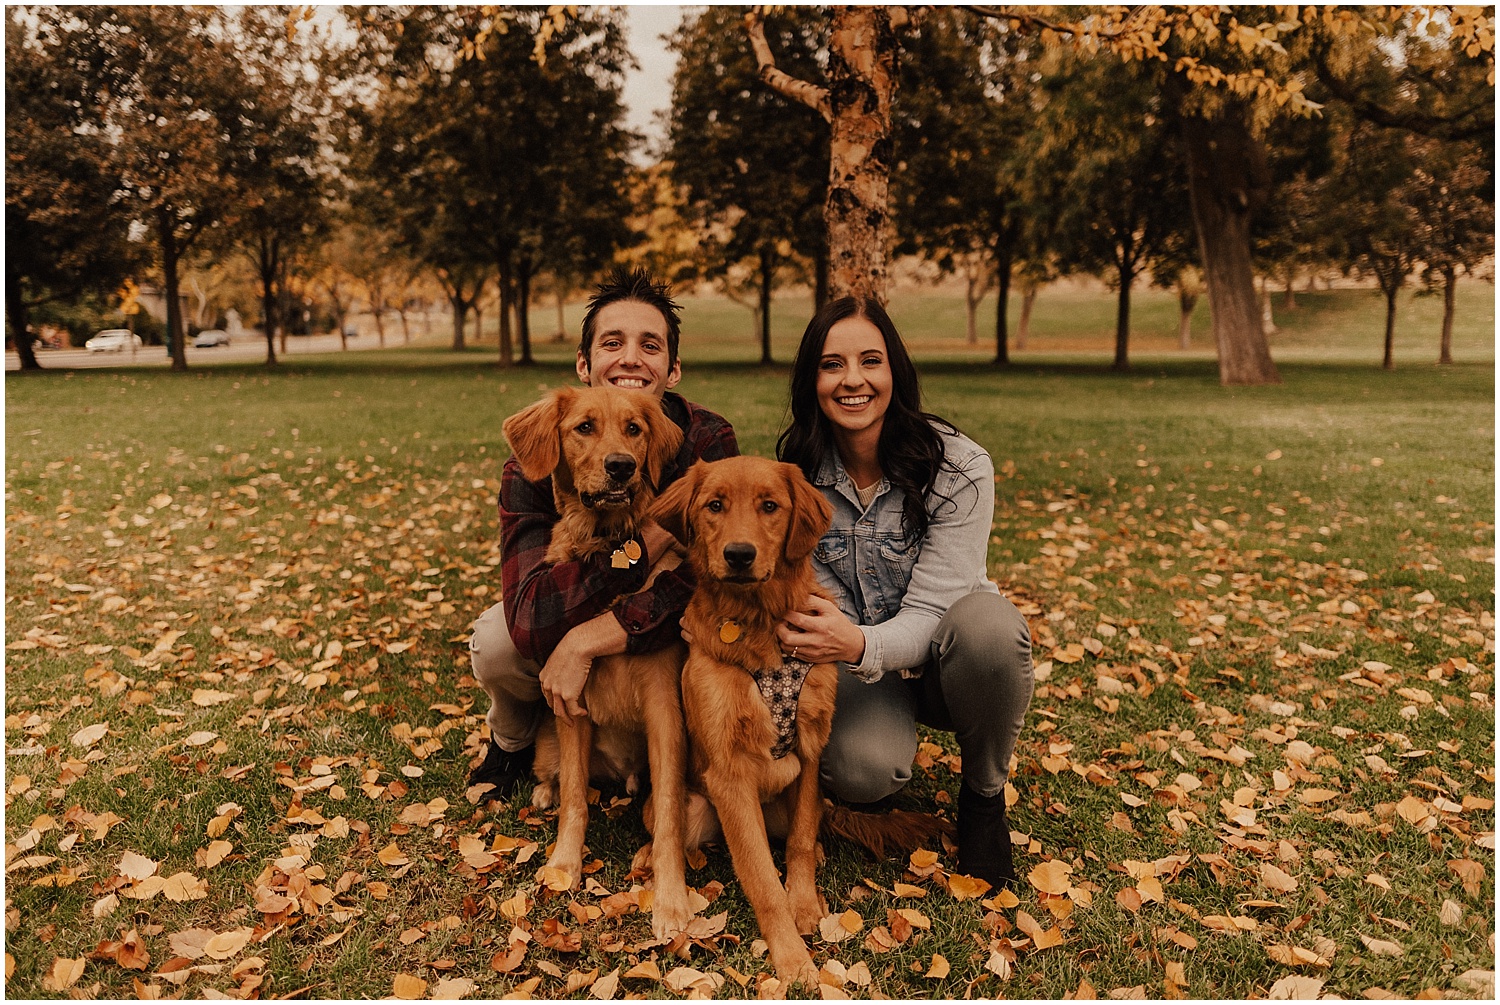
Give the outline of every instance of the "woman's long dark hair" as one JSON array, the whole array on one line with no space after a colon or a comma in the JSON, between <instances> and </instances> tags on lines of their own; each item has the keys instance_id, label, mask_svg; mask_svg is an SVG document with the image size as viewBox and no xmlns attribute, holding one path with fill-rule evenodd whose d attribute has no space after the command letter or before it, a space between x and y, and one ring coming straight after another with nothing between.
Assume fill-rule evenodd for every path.
<instances>
[{"instance_id":1,"label":"woman's long dark hair","mask_svg":"<svg viewBox=\"0 0 1500 1005\"><path fill-rule=\"evenodd\" d=\"M841 320L858 317L870 321L882 334L893 381L892 393L877 446L878 461L885 478L904 492L903 527L908 540L921 540L931 519L925 501L946 458L942 441L934 423L952 433L957 430L944 419L922 411L918 376L905 345L884 308L874 298L848 296L828 302L809 322L801 341L793 368L789 392L791 421L777 441L777 458L796 465L812 480L834 446L831 425L818 404L816 384L825 342L830 329Z\"/></svg>"}]
</instances>

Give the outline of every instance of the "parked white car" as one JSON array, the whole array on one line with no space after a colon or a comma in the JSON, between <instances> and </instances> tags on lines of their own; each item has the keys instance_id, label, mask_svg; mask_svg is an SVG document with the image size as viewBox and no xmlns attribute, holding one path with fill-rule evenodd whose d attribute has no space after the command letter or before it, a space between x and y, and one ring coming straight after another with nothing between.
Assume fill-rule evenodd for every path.
<instances>
[{"instance_id":1,"label":"parked white car","mask_svg":"<svg viewBox=\"0 0 1500 1005\"><path fill-rule=\"evenodd\" d=\"M193 342L194 347L205 347L228 346L230 342L230 338L226 331L215 329L199 331Z\"/></svg>"},{"instance_id":2,"label":"parked white car","mask_svg":"<svg viewBox=\"0 0 1500 1005\"><path fill-rule=\"evenodd\" d=\"M143 344L140 337L131 333L128 329L110 329L101 331L85 343L86 349L91 352L121 352L128 348L140 348Z\"/></svg>"}]
</instances>

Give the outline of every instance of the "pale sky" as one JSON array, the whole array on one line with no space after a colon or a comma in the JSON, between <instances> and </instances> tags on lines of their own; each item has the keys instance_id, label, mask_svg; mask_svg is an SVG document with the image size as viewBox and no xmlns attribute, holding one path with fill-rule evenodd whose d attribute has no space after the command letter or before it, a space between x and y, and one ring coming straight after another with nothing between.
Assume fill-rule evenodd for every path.
<instances>
[{"instance_id":1,"label":"pale sky","mask_svg":"<svg viewBox=\"0 0 1500 1005\"><path fill-rule=\"evenodd\" d=\"M683 7L675 5L628 4L628 46L640 65L640 70L628 72L624 83L623 98L628 110L627 125L648 138L648 143L654 147L664 138L664 128L656 121L658 113L669 109L671 97L671 78L676 62L675 54L669 51L660 36L675 30L681 20ZM644 162L655 158L643 156L638 158Z\"/></svg>"}]
</instances>

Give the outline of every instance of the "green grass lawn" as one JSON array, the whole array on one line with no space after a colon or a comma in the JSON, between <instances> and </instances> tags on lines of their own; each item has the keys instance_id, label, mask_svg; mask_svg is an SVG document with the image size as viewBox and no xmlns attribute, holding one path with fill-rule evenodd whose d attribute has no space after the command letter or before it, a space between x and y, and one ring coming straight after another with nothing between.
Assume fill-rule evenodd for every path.
<instances>
[{"instance_id":1,"label":"green grass lawn","mask_svg":"<svg viewBox=\"0 0 1500 1005\"><path fill-rule=\"evenodd\" d=\"M1341 288L1296 294L1293 308L1285 308L1282 292L1273 294L1273 317L1278 329L1268 338L1275 359L1380 364L1384 337L1384 300L1377 290ZM1008 319L1013 358L1020 363L1063 359L1107 365L1112 361L1116 306L1113 295L1094 283L1066 283L1046 288L1037 298L1026 348L1014 348L1020 312L1020 295L1011 296ZM994 357L995 300L992 293L977 309L978 346L968 347L962 294L949 287L900 287L891 297L891 316L906 339L929 359L988 360ZM691 362L759 361L759 337L748 309L715 296L683 296L683 351ZM1140 287L1132 295L1131 355L1138 361L1213 358L1214 346L1207 297L1200 298L1192 320L1192 349L1180 351L1177 340L1179 310L1175 293ZM1495 361L1495 286L1466 279L1460 282L1454 340L1454 358L1462 363ZM1395 356L1398 368L1437 361L1443 299L1407 290L1399 298ZM772 299L773 358L790 363L813 307L810 294L788 290ZM570 337L558 342L555 306L533 308L534 351L540 361L570 360L584 307L581 301L563 311ZM495 345L497 319L485 318L485 343Z\"/></svg>"},{"instance_id":2,"label":"green grass lawn","mask_svg":"<svg viewBox=\"0 0 1500 1005\"><path fill-rule=\"evenodd\" d=\"M1022 884L1017 897L971 896L945 876L955 856L874 863L831 841L819 885L848 926L809 939L828 983L855 997L1058 997L1083 992L1214 998L1305 992L1481 995L1494 959L1494 308L1474 287L1454 367L1435 367L1436 333L1398 345L1398 371L1379 371L1379 304L1348 290L1302 298L1285 335L1281 386L1221 389L1210 354L1170 352L1175 306L1157 303L1163 350L1143 353L1133 374L1106 373L1107 354L1042 349L1084 337L1038 311L1035 354L995 372L962 347L962 307L905 303L930 407L990 449L998 475L991 573L1030 616L1040 681L1016 756L1011 817ZM711 903L691 945L655 946L626 870L643 835L637 806L606 790L592 820L589 889L565 896L536 885L554 822L519 798L493 811L467 802L462 781L481 744L485 700L467 674L467 628L498 588L495 494L504 457L502 418L572 377L561 345L536 369L498 371L483 348L459 357L425 348L303 359L269 374L253 366L11 375L6 384L6 988L8 996L385 997L630 994L753 997L768 965L726 855L717 848L688 877ZM706 331L748 329L747 311L690 304L684 393L733 419L746 452L770 453L785 413L786 368L751 366L748 331L705 346ZM952 737L934 733L901 807L950 809L959 781ZM789 360L806 309L788 302L776 353Z\"/></svg>"}]
</instances>

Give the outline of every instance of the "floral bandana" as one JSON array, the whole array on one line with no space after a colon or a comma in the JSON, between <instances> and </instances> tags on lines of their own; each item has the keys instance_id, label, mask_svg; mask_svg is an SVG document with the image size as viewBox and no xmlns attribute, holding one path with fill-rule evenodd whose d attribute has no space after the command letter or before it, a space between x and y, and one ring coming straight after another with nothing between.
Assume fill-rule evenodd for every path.
<instances>
[{"instance_id":1,"label":"floral bandana","mask_svg":"<svg viewBox=\"0 0 1500 1005\"><path fill-rule=\"evenodd\" d=\"M772 759L781 759L791 750L796 738L796 717L800 692L812 665L799 659L785 658L781 666L757 671L752 674L771 716L778 737L771 751Z\"/></svg>"}]
</instances>

